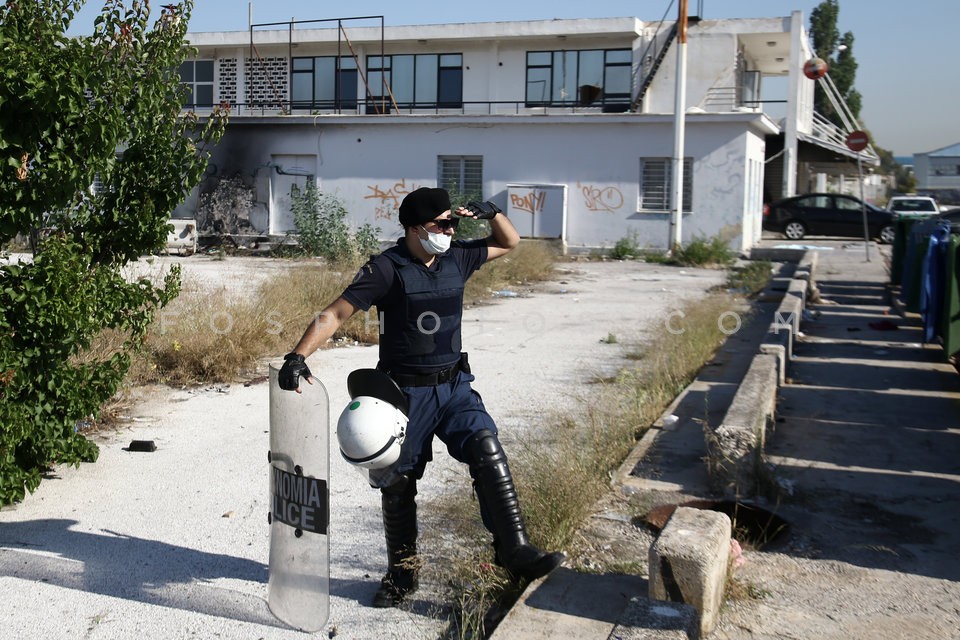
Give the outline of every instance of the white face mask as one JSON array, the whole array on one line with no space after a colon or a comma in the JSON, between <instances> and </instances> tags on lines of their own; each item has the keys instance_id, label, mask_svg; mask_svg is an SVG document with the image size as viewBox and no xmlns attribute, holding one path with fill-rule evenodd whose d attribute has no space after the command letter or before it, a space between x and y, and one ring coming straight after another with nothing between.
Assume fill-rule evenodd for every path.
<instances>
[{"instance_id":1,"label":"white face mask","mask_svg":"<svg viewBox=\"0 0 960 640\"><path fill-rule=\"evenodd\" d=\"M427 230L427 239L419 238L421 245L426 252L432 255L439 255L444 253L451 247L452 236L442 233L431 233ZM420 226L425 232L426 230L424 227Z\"/></svg>"}]
</instances>

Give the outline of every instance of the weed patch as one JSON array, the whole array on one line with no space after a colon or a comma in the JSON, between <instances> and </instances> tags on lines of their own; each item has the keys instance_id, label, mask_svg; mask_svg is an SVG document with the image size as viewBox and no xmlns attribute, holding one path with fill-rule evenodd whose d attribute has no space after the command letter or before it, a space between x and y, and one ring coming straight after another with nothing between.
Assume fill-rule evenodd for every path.
<instances>
[{"instance_id":1,"label":"weed patch","mask_svg":"<svg viewBox=\"0 0 960 640\"><path fill-rule=\"evenodd\" d=\"M180 386L235 381L254 372L265 358L277 356L296 343L309 323L350 284L356 272L356 256L352 254L346 262L336 263L324 260L291 260L289 266L251 291L222 288L213 291L199 282L185 281L179 296L160 312L149 330L142 348L134 355L125 382L126 386L155 383ZM546 280L552 276L557 255L547 243L525 242L509 255L487 265L470 279L465 294L465 304L474 304L490 298L492 291L516 285L527 285ZM376 308L358 312L337 331L330 344L377 344L380 328ZM77 361L95 361L115 351L127 336L111 330L99 335ZM151 277L163 277L159 271Z\"/></svg>"},{"instance_id":2,"label":"weed patch","mask_svg":"<svg viewBox=\"0 0 960 640\"><path fill-rule=\"evenodd\" d=\"M771 279L773 266L769 261L752 261L739 268L731 269L727 279L727 286L731 289L748 297L755 296L765 288Z\"/></svg>"},{"instance_id":3,"label":"weed patch","mask_svg":"<svg viewBox=\"0 0 960 640\"><path fill-rule=\"evenodd\" d=\"M700 237L696 238L686 245L676 248L672 255L671 262L681 266L715 267L728 267L736 258L736 253L729 248L726 240L719 236L715 236L709 239Z\"/></svg>"},{"instance_id":4,"label":"weed patch","mask_svg":"<svg viewBox=\"0 0 960 640\"><path fill-rule=\"evenodd\" d=\"M610 257L616 259L634 259L640 257L641 253L638 240L638 233L635 230L626 236L618 240L610 252Z\"/></svg>"}]
</instances>

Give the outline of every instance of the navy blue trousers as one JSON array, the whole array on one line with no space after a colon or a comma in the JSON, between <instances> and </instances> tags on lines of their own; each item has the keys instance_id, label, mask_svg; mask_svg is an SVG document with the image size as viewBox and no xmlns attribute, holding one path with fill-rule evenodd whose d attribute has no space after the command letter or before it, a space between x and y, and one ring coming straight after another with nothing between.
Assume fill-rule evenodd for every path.
<instances>
[{"instance_id":1,"label":"navy blue trousers","mask_svg":"<svg viewBox=\"0 0 960 640\"><path fill-rule=\"evenodd\" d=\"M422 478L426 466L432 459L432 446L434 436L438 437L446 446L450 455L461 463L469 464L468 453L464 447L467 440L478 431L485 429L497 434L496 425L484 406L481 397L469 384L476 378L471 374L460 371L450 382L435 386L402 388L409 398L409 421L399 460L394 467L395 471L416 479Z\"/></svg>"}]
</instances>

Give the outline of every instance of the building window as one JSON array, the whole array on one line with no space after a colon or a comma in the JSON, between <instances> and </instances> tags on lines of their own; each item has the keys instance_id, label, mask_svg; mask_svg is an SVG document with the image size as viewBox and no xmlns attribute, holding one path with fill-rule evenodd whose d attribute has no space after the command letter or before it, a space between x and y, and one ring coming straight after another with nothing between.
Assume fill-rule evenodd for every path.
<instances>
[{"instance_id":1,"label":"building window","mask_svg":"<svg viewBox=\"0 0 960 640\"><path fill-rule=\"evenodd\" d=\"M629 105L632 67L632 53L630 49L612 49L606 50L552 51L531 51L527 53L526 92L526 106L550 106Z\"/></svg>"},{"instance_id":2,"label":"building window","mask_svg":"<svg viewBox=\"0 0 960 640\"><path fill-rule=\"evenodd\" d=\"M639 211L670 211L670 206L672 174L672 158L640 158ZM683 175L683 212L692 212L693 158L684 158Z\"/></svg>"},{"instance_id":3,"label":"building window","mask_svg":"<svg viewBox=\"0 0 960 640\"><path fill-rule=\"evenodd\" d=\"M463 70L462 54L416 54L412 55L368 56L367 61L367 80L370 97L369 108L376 111L389 110L394 101L399 109L430 108L460 108L462 104Z\"/></svg>"},{"instance_id":4,"label":"building window","mask_svg":"<svg viewBox=\"0 0 960 640\"><path fill-rule=\"evenodd\" d=\"M946 160L938 160L940 159L931 161L931 168L934 175L939 176L955 176L960 174L960 165L953 164Z\"/></svg>"},{"instance_id":5,"label":"building window","mask_svg":"<svg viewBox=\"0 0 960 640\"><path fill-rule=\"evenodd\" d=\"M358 71L355 59L351 57L322 56L324 57L293 57L291 74L292 90L291 95L294 108L327 109L355 109L357 105Z\"/></svg>"},{"instance_id":6,"label":"building window","mask_svg":"<svg viewBox=\"0 0 960 640\"><path fill-rule=\"evenodd\" d=\"M738 92L738 106L757 107L760 96L760 84L761 78L760 71L744 71L740 76L740 86Z\"/></svg>"},{"instance_id":7,"label":"building window","mask_svg":"<svg viewBox=\"0 0 960 640\"><path fill-rule=\"evenodd\" d=\"M460 196L472 198L481 198L483 193L483 156L438 156L438 185L450 192L453 197Z\"/></svg>"},{"instance_id":8,"label":"building window","mask_svg":"<svg viewBox=\"0 0 960 640\"><path fill-rule=\"evenodd\" d=\"M210 60L189 60L182 63L179 68L179 72L181 85L186 89L186 93L183 104L184 108L205 107L212 107L214 103L213 87L214 81L214 62Z\"/></svg>"}]
</instances>

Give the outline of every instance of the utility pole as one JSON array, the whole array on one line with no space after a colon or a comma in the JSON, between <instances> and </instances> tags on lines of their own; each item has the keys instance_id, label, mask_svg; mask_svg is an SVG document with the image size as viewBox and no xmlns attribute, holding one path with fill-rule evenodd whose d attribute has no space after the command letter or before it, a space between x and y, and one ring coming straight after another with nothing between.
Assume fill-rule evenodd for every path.
<instances>
[{"instance_id":1,"label":"utility pole","mask_svg":"<svg viewBox=\"0 0 960 640\"><path fill-rule=\"evenodd\" d=\"M681 246L682 232L683 188L683 168L685 131L687 46L687 0L680 0L677 36L678 47L675 96L674 149L672 161L672 174L670 204L671 211L670 234L668 250L672 251Z\"/></svg>"}]
</instances>

